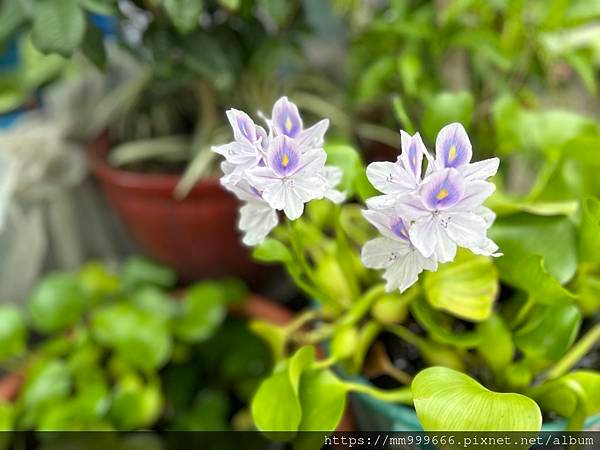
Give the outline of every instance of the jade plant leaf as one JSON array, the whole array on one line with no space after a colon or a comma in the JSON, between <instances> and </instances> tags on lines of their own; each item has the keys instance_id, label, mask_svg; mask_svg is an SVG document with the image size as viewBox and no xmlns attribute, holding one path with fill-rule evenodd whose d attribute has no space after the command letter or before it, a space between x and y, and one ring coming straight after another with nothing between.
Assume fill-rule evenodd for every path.
<instances>
[{"instance_id":1,"label":"jade plant leaf","mask_svg":"<svg viewBox=\"0 0 600 450\"><path fill-rule=\"evenodd\" d=\"M181 303L182 309L181 314L176 322L175 331L176 335L183 340L190 342L198 342L203 341L211 337L218 329L225 318L226 314L225 297L222 289L218 283L203 282L195 285L188 289Z\"/></svg>"},{"instance_id":2,"label":"jade plant leaf","mask_svg":"<svg viewBox=\"0 0 600 450\"><path fill-rule=\"evenodd\" d=\"M493 304L499 288L497 270L489 258L475 255L466 251L460 251L454 262L440 266L437 272L426 272L424 279L424 288L427 300L434 308L446 311L457 317L472 321L481 321L486 319L490 316Z\"/></svg>"},{"instance_id":3,"label":"jade plant leaf","mask_svg":"<svg viewBox=\"0 0 600 450\"><path fill-rule=\"evenodd\" d=\"M542 216L525 213L517 213L497 220L490 230L490 236L499 246L504 256L497 259L496 263L500 270L500 275L504 282L520 287L528 284L527 274L522 273L521 264L525 259L535 255L543 257L545 268L549 274L555 277L561 284L570 280L576 272L577 266L576 236L574 224L566 216Z\"/></svg>"},{"instance_id":4,"label":"jade plant leaf","mask_svg":"<svg viewBox=\"0 0 600 450\"><path fill-rule=\"evenodd\" d=\"M28 300L28 310L32 324L35 329L45 333L55 332L66 328L76 323L80 318L87 304L87 299L77 279L72 274L60 273L47 276L35 289Z\"/></svg>"},{"instance_id":5,"label":"jade plant leaf","mask_svg":"<svg viewBox=\"0 0 600 450\"><path fill-rule=\"evenodd\" d=\"M5 360L8 358L21 355L26 347L27 332L24 320L21 313L17 307L10 305L0 305L0 361Z\"/></svg>"},{"instance_id":6,"label":"jade plant leaf","mask_svg":"<svg viewBox=\"0 0 600 450\"><path fill-rule=\"evenodd\" d=\"M531 398L515 393L498 393L489 390L464 373L441 367L430 367L418 373L411 386L414 397L414 403L418 418L425 431L539 431L542 423L540 408Z\"/></svg>"},{"instance_id":7,"label":"jade plant leaf","mask_svg":"<svg viewBox=\"0 0 600 450\"><path fill-rule=\"evenodd\" d=\"M550 360L558 360L569 349L576 338L581 324L582 316L578 307L572 303L562 305L538 305L530 312L530 318L525 325L514 333L515 345L527 355Z\"/></svg>"},{"instance_id":8,"label":"jade plant leaf","mask_svg":"<svg viewBox=\"0 0 600 450\"><path fill-rule=\"evenodd\" d=\"M582 220L580 228L579 239L579 259L583 262L589 262L600 263L600 201L594 198L589 198L584 202L583 209Z\"/></svg>"},{"instance_id":9,"label":"jade plant leaf","mask_svg":"<svg viewBox=\"0 0 600 450\"><path fill-rule=\"evenodd\" d=\"M251 409L253 418L257 428L262 431L286 431L293 432L297 431L302 419L302 410L299 395L300 378L303 372L315 361L315 352L313 346L306 346L299 349L292 357L279 363L272 374L262 382L252 401Z\"/></svg>"}]
</instances>

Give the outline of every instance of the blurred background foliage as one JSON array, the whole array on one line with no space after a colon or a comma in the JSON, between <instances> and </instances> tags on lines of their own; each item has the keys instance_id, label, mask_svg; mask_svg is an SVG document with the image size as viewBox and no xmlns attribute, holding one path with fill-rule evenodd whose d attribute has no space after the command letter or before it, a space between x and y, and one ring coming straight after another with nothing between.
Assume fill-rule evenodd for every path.
<instances>
[{"instance_id":1,"label":"blurred background foliage","mask_svg":"<svg viewBox=\"0 0 600 450\"><path fill-rule=\"evenodd\" d=\"M0 355L7 373L19 369L26 381L17 402L0 404L0 425L5 428L246 428L251 426L244 406L260 377L269 371L269 354L238 319L225 316L229 301L243 297L236 283L203 283L192 287L179 303L168 298L176 280L169 270L133 259L115 271L101 263L81 264L91 257L115 261L132 246L116 229L87 177L83 149L101 133L108 133L113 145L108 160L112 166L141 172L182 175L175 195L182 199L197 182L219 171L209 147L230 137L224 111L231 106L251 112L264 111L283 93L297 103L311 124L317 116L331 119L327 150L331 161L344 169L343 188L362 199L374 194L364 175L362 162L395 158L400 148L398 129L421 133L429 149L442 125L459 120L468 129L476 158L501 156L501 169L494 181L499 189L488 205L499 215L491 233L506 255L496 261L500 280L515 289L514 303L541 293L531 291L531 278L551 294L566 286L588 323L597 323L600 306L600 255L597 238L600 219L600 103L597 95L600 69L600 0L588 0L0 0L0 218L0 298ZM319 277L331 297L343 298L354 287L331 283L333 273L342 276L335 255L327 254ZM358 243L369 236L355 204L345 208L341 224ZM315 223L328 222L328 206L313 201L307 212ZM307 247L324 242L319 232L306 228ZM40 274L52 267L70 270L49 275L30 293ZM425 283L435 297L436 275ZM565 335L580 325L574 321L565 325ZM537 348L526 336L521 341L522 347Z\"/></svg>"}]
</instances>

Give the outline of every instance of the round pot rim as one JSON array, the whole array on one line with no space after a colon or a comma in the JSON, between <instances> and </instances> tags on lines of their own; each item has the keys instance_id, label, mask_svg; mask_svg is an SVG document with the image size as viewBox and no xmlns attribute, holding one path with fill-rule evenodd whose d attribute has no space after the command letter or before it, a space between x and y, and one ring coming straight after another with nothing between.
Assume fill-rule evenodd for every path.
<instances>
[{"instance_id":1,"label":"round pot rim","mask_svg":"<svg viewBox=\"0 0 600 450\"><path fill-rule=\"evenodd\" d=\"M173 191L181 179L182 174L147 173L113 167L109 163L107 158L111 148L110 140L107 132L104 132L95 139L88 145L87 158L90 166L93 172L100 180L125 189L139 191L156 190ZM200 193L205 195L207 190L214 192L223 192L219 176L212 175L198 180L191 189L187 196L193 196Z\"/></svg>"}]
</instances>

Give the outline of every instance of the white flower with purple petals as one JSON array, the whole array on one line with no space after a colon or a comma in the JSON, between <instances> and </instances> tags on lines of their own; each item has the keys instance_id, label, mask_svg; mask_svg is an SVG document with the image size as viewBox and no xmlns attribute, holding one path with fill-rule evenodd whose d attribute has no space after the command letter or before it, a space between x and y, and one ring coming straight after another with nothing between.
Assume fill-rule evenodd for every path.
<instances>
[{"instance_id":1,"label":"white flower with purple petals","mask_svg":"<svg viewBox=\"0 0 600 450\"><path fill-rule=\"evenodd\" d=\"M389 292L398 289L403 292L417 281L420 273L425 269L431 271L437 270L437 262L434 256L426 258L415 248L410 239L406 222L393 210L379 211L367 210L363 211L364 217L378 229L383 236L369 241L362 247L361 260L365 266L374 269L384 269L383 278L387 281L385 289Z\"/></svg>"},{"instance_id":2,"label":"white flower with purple petals","mask_svg":"<svg viewBox=\"0 0 600 450\"><path fill-rule=\"evenodd\" d=\"M338 168L325 166L326 154L322 148L329 121L325 119L306 129L296 105L283 96L274 105L271 118L266 120L268 131L258 125L244 112L234 109L227 111L227 116L233 130L234 142L212 148L214 152L224 155L222 185L246 203L240 210L239 229L244 232L243 242L248 245L258 245L278 223L277 211L282 210L291 221L297 219L303 213L305 202L325 197L336 203L342 202L346 196L334 188L341 182L342 174Z\"/></svg>"},{"instance_id":3,"label":"white flower with purple petals","mask_svg":"<svg viewBox=\"0 0 600 450\"><path fill-rule=\"evenodd\" d=\"M497 245L486 236L495 217L492 211L481 205L494 192L495 186L485 180L496 173L499 163L498 157L471 164L472 150L471 143L462 125L455 123L444 127L437 136L435 160L430 156L417 133L412 137L402 131L402 153L396 162L371 163L367 169L367 175L371 183L384 194L367 200L368 209L364 215L384 236L368 243L363 249L363 263L369 267L381 268L384 254L383 239L391 240L390 230L394 229L392 222L385 226L374 221L373 217L390 217L389 211L393 211L392 217L402 217L402 235L406 240L406 244L418 255L412 255L417 276L423 269L434 270L423 264L451 262L455 257L458 246L466 248L477 254L491 256L500 256ZM409 280L416 281L415 272L410 273L397 271L397 286L405 286ZM384 275L390 287L391 272L387 269ZM423 155L428 160L427 168L423 177Z\"/></svg>"}]
</instances>

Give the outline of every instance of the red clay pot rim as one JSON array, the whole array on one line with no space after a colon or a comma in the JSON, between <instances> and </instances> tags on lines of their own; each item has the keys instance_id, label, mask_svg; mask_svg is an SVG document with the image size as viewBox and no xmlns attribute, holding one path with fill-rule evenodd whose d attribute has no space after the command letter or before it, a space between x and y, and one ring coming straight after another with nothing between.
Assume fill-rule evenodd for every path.
<instances>
[{"instance_id":1,"label":"red clay pot rim","mask_svg":"<svg viewBox=\"0 0 600 450\"><path fill-rule=\"evenodd\" d=\"M107 156L111 149L110 140L107 133L103 133L88 146L88 159L91 169L98 178L113 185L131 190L147 191L148 189L157 190L166 190L173 191L181 179L181 175L153 173L145 173L115 168L108 163ZM205 195L207 191L222 192L223 189L220 183L218 176L211 176L198 180L188 195L193 195L199 191Z\"/></svg>"}]
</instances>

